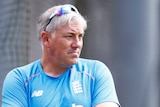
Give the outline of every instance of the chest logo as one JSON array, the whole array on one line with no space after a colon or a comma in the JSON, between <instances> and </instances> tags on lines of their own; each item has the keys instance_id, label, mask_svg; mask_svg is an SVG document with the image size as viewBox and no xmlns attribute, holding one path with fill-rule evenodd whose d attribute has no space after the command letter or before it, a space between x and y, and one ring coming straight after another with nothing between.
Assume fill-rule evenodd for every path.
<instances>
[{"instance_id":1,"label":"chest logo","mask_svg":"<svg viewBox=\"0 0 160 107\"><path fill-rule=\"evenodd\" d=\"M78 81L73 81L72 83L72 87L75 94L82 93L83 91L81 83L77 80Z\"/></svg>"}]
</instances>

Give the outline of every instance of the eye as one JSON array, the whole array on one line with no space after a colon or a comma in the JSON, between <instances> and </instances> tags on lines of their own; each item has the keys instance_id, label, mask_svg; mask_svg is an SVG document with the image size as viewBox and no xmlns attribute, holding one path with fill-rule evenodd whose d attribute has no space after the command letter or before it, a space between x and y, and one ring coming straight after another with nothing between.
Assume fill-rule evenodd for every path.
<instances>
[{"instance_id":1,"label":"eye","mask_svg":"<svg viewBox=\"0 0 160 107\"><path fill-rule=\"evenodd\" d=\"M74 36L72 35L68 35L65 37L71 38Z\"/></svg>"},{"instance_id":2,"label":"eye","mask_svg":"<svg viewBox=\"0 0 160 107\"><path fill-rule=\"evenodd\" d=\"M73 37L73 35L72 34L68 34L63 37L67 38L68 38L68 39Z\"/></svg>"},{"instance_id":3,"label":"eye","mask_svg":"<svg viewBox=\"0 0 160 107\"><path fill-rule=\"evenodd\" d=\"M79 37L79 38L83 38L84 36L84 34L80 34Z\"/></svg>"}]
</instances>

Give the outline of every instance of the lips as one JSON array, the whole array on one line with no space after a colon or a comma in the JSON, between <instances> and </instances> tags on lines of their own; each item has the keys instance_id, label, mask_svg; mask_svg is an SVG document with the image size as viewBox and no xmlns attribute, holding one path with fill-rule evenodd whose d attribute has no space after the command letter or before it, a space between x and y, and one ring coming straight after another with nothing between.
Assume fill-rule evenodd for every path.
<instances>
[{"instance_id":1,"label":"lips","mask_svg":"<svg viewBox=\"0 0 160 107\"><path fill-rule=\"evenodd\" d=\"M77 57L79 56L79 52L75 51L69 51L68 54L70 54L74 56L78 56Z\"/></svg>"},{"instance_id":2,"label":"lips","mask_svg":"<svg viewBox=\"0 0 160 107\"><path fill-rule=\"evenodd\" d=\"M73 54L78 55L80 54L77 52L69 52L69 54Z\"/></svg>"}]
</instances>

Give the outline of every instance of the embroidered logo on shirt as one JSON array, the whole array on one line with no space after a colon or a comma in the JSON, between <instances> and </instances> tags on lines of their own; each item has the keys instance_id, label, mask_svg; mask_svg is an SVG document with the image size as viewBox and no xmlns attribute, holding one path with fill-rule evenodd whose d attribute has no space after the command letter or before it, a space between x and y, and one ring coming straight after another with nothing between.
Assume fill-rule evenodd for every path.
<instances>
[{"instance_id":1,"label":"embroidered logo on shirt","mask_svg":"<svg viewBox=\"0 0 160 107\"><path fill-rule=\"evenodd\" d=\"M82 105L78 105L72 104L72 107L84 107Z\"/></svg>"},{"instance_id":2,"label":"embroidered logo on shirt","mask_svg":"<svg viewBox=\"0 0 160 107\"><path fill-rule=\"evenodd\" d=\"M37 90L33 92L31 96L32 97L38 97L43 95L43 90Z\"/></svg>"},{"instance_id":3,"label":"embroidered logo on shirt","mask_svg":"<svg viewBox=\"0 0 160 107\"><path fill-rule=\"evenodd\" d=\"M75 94L82 93L83 91L81 83L77 80L78 81L73 81L72 83L72 87Z\"/></svg>"}]
</instances>

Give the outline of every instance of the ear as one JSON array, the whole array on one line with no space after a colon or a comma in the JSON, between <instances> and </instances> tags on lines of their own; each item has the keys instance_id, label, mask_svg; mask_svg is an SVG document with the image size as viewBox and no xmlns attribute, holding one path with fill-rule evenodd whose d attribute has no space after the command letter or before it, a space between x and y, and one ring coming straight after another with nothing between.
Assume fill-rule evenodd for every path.
<instances>
[{"instance_id":1,"label":"ear","mask_svg":"<svg viewBox=\"0 0 160 107\"><path fill-rule=\"evenodd\" d=\"M49 47L49 40L50 34L48 32L44 31L42 31L41 36L41 41L44 47Z\"/></svg>"}]
</instances>

